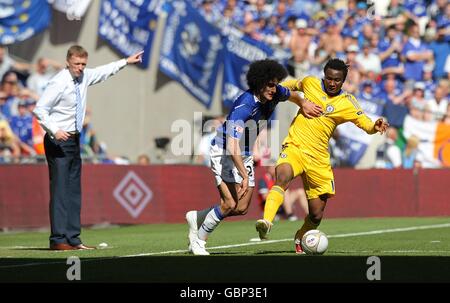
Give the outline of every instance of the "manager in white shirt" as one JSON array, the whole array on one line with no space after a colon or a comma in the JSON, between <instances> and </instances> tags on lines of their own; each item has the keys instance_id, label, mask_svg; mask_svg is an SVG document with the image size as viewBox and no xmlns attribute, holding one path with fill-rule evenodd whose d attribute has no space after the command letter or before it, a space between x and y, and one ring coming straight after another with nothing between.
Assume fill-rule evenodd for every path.
<instances>
[{"instance_id":1,"label":"manager in white shirt","mask_svg":"<svg viewBox=\"0 0 450 303\"><path fill-rule=\"evenodd\" d=\"M86 68L88 57L87 51L82 46L74 45L69 48L66 57L66 68L62 70L51 79L33 111L40 124L47 132L44 139L45 152L49 168L50 188L50 220L51 226L50 249L58 250L91 249L95 248L83 244L80 238L81 228L80 214L81 210L81 174L80 139L79 135L81 131L86 110L86 99L88 86L102 82L119 71L128 64L134 64L142 61L143 50L125 59L92 69Z\"/></svg>"}]
</instances>

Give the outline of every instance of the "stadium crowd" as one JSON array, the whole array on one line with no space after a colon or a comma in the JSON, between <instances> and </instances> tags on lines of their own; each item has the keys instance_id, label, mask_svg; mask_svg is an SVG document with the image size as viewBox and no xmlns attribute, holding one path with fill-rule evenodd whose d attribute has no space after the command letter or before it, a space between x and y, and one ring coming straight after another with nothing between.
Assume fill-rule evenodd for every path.
<instances>
[{"instance_id":1,"label":"stadium crowd","mask_svg":"<svg viewBox=\"0 0 450 303\"><path fill-rule=\"evenodd\" d=\"M377 153L384 161L377 161L376 167L385 168L423 166L411 151L421 138L413 137L407 140L403 134L404 121L407 116L429 123L441 122L450 124L449 96L450 92L450 61L449 57L450 19L450 3L445 0L381 0L385 5L385 11L374 13L373 6L366 4L374 1L310 0L194 0L195 4L205 19L223 29L237 28L254 39L265 42L272 47L286 49L292 54L287 66L291 77L302 78L307 75L322 77L323 64L330 58L335 57L345 60L350 67L344 90L354 94L361 103L365 111L376 116L384 116L391 126L385 143L379 147ZM29 159L38 159L43 156L42 139L43 133L30 113L49 77L62 66L46 58L40 58L35 66L14 61L8 54L6 47L0 46L0 162L25 162ZM95 155L103 162L115 163L106 154L105 146L99 143L88 117L83 128L82 139L84 156ZM334 166L346 166L345 161L339 161L339 153L332 153ZM335 145L339 145L339 133L335 137Z\"/></svg>"},{"instance_id":2,"label":"stadium crowd","mask_svg":"<svg viewBox=\"0 0 450 303\"><path fill-rule=\"evenodd\" d=\"M225 0L196 0L200 12L206 19L222 28L237 27L255 40L263 41L273 47L286 49L293 55L287 65L290 75L296 78L302 78L307 75L322 77L323 64L330 58L335 57L345 60L350 66L349 74L343 88L357 97L365 111L376 116L384 116L392 126L387 134L386 142L379 147L376 167L383 168L403 167L411 168L411 161L403 161L405 151L409 156L409 146L414 145L403 136L404 119L408 115L425 122L450 122L449 92L450 70L449 48L450 34L450 3L444 0L398 0L376 1L386 3L384 14L379 14L364 1L313 0L251 0L247 1ZM338 153L332 153L335 166L346 166L345 161L340 161ZM412 162L421 167L420 157ZM337 132L335 144L339 146L339 136ZM396 145L396 152L391 152L391 145ZM410 141L414 142L418 139L413 137Z\"/></svg>"},{"instance_id":3,"label":"stadium crowd","mask_svg":"<svg viewBox=\"0 0 450 303\"><path fill-rule=\"evenodd\" d=\"M53 60L46 58L39 58L35 64L18 62L11 57L6 46L0 46L0 163L35 163L44 161L45 157L44 146L44 138L45 132L39 124L32 112L49 79L65 66ZM82 155L85 159L103 163L115 163L115 159L110 159L105 152L105 146L97 140L91 122L91 112L88 108L81 135Z\"/></svg>"}]
</instances>

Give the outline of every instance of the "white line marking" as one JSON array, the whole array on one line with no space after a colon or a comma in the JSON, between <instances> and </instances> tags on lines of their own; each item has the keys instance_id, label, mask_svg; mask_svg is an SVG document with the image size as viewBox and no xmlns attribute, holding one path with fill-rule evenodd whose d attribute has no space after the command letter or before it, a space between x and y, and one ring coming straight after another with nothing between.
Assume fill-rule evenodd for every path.
<instances>
[{"instance_id":1,"label":"white line marking","mask_svg":"<svg viewBox=\"0 0 450 303\"><path fill-rule=\"evenodd\" d=\"M363 236L387 233L401 232L441 228L445 228L450 227L450 223L443 223L445 224L440 224L408 227L378 230L363 232L332 235L327 235L328 238L339 238L348 237ZM93 257L89 259L82 260L83 262L107 260L119 258L125 258L146 256L161 255L184 253L188 253L188 250L172 250L168 251L136 254L121 256L104 257L98 258ZM223 249L256 245L261 245L281 242L292 241L292 239L281 239L277 240L269 240L258 242L251 242L238 244L209 247L208 250L212 250ZM65 261L29 263L24 264L0 266L0 269L5 268L12 268L33 266L53 264L65 264L66 261ZM431 251L411 250L399 251L392 250L394 251L379 251L382 252L390 252L394 253L409 252L442 252L440 251ZM353 251L356 252L373 252L371 251ZM347 252L354 252L352 251L344 251Z\"/></svg>"}]
</instances>

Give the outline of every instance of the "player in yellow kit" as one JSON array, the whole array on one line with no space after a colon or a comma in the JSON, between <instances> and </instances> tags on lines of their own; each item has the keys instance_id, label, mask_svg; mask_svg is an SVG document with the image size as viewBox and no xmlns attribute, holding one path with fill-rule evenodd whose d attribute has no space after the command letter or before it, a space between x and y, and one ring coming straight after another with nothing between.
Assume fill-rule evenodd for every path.
<instances>
[{"instance_id":1,"label":"player in yellow kit","mask_svg":"<svg viewBox=\"0 0 450 303\"><path fill-rule=\"evenodd\" d=\"M348 73L348 67L341 59L330 59L324 67L324 78L320 79L309 76L300 81L295 79L281 83L291 90L302 91L307 99L323 107L323 115L318 118L309 119L298 113L292 122L288 134L283 143L282 151L277 162L276 171L276 180L267 197L264 212L264 218L257 221L256 228L261 239L266 239L274 218L278 209L283 203L284 193L293 179L301 175L308 200L309 213L305 218L303 226L295 234L296 253L303 253L300 243L302 237L307 231L318 227L322 219L327 200L335 194L335 184L328 151L329 141L337 125L350 121L369 134L384 133L389 125L381 118L373 122L365 114L359 105L355 97L341 89Z\"/></svg>"}]
</instances>

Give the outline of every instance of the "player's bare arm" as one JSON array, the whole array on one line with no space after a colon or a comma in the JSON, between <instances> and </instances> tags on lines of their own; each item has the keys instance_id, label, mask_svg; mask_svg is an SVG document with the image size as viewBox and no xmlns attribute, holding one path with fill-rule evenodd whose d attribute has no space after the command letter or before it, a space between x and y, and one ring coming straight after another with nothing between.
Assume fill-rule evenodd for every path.
<instances>
[{"instance_id":1,"label":"player's bare arm","mask_svg":"<svg viewBox=\"0 0 450 303\"><path fill-rule=\"evenodd\" d=\"M389 123L382 118L380 118L376 120L374 124L374 129L382 134L384 134L389 126Z\"/></svg>"},{"instance_id":2,"label":"player's bare arm","mask_svg":"<svg viewBox=\"0 0 450 303\"><path fill-rule=\"evenodd\" d=\"M248 189L248 183L249 179L246 168L245 167L242 159L240 146L239 145L239 140L231 137L227 137L227 149L231 156L231 157L243 180L238 191L238 199L240 199L244 196Z\"/></svg>"}]
</instances>

